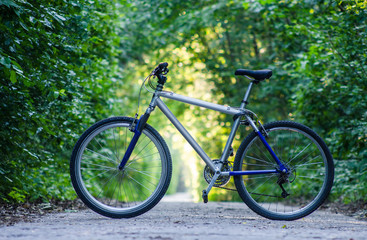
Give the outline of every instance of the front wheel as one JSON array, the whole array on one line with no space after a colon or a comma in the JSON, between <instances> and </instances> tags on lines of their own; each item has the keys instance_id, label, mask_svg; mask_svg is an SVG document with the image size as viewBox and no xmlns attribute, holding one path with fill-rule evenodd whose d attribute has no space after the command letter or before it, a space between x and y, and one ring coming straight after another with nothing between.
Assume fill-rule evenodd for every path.
<instances>
[{"instance_id":1,"label":"front wheel","mask_svg":"<svg viewBox=\"0 0 367 240\"><path fill-rule=\"evenodd\" d=\"M282 163L288 169L288 173L281 172L268 174L256 175L235 176L234 180L238 192L243 201L254 211L260 215L267 218L277 220L293 220L301 218L311 213L319 207L326 199L332 187L334 175L334 166L332 157L324 141L313 131L309 128L301 124L287 121L268 123L264 127L268 135L266 140ZM234 171L265 170L270 170L279 169L276 163L256 133L252 132L241 144L235 159L234 166Z\"/></svg>"},{"instance_id":2,"label":"front wheel","mask_svg":"<svg viewBox=\"0 0 367 240\"><path fill-rule=\"evenodd\" d=\"M105 216L115 218L125 218L137 216L147 211L157 204L165 193L170 182L172 171L171 157L167 145L157 131L147 124L142 133L124 169L120 170L118 167L134 134L129 128L134 119L125 117L114 117L100 121L92 126L80 137L75 146L72 155L70 165L70 173L73 186L77 194L86 205L93 210Z\"/></svg>"}]
</instances>

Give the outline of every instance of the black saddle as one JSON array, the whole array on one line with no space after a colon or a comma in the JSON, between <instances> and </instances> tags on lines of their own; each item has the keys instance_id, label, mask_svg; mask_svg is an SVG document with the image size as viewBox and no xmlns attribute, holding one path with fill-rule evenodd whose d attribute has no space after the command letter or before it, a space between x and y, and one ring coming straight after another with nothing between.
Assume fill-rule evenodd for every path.
<instances>
[{"instance_id":1,"label":"black saddle","mask_svg":"<svg viewBox=\"0 0 367 240\"><path fill-rule=\"evenodd\" d=\"M267 69L261 70L250 70L242 69L238 69L235 71L235 75L248 76L253 78L258 81L263 81L261 80L269 79L272 75L272 70Z\"/></svg>"}]
</instances>

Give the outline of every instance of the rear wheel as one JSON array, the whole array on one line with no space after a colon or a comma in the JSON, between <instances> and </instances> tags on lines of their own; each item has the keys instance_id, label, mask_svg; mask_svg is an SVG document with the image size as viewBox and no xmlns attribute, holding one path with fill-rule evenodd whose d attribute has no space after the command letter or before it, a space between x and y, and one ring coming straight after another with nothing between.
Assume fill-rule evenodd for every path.
<instances>
[{"instance_id":1,"label":"rear wheel","mask_svg":"<svg viewBox=\"0 0 367 240\"><path fill-rule=\"evenodd\" d=\"M164 195L169 185L171 177L172 169L171 157L167 145L157 131L147 124L143 130L130 158L122 171L118 169L119 164L134 134L128 129L134 119L125 117L114 117L100 121L89 128L80 138L76 144L73 151L70 164L70 171L72 183L77 194L86 205L93 210L105 216L115 218L125 218L137 216L149 210L157 204Z\"/></svg>"},{"instance_id":2,"label":"rear wheel","mask_svg":"<svg viewBox=\"0 0 367 240\"><path fill-rule=\"evenodd\" d=\"M334 171L333 159L327 147L324 142L314 131L303 125L292 122L284 121L263 125L268 134L266 140L272 148L278 157L288 170L288 173L277 173L257 175L235 176L235 184L239 194L243 201L255 212L269 219L282 220L293 220L301 218L311 213L319 207L326 199L331 189L333 183ZM261 170L273 170L278 168L276 163L255 132L252 132L242 143L237 153L234 164L234 171Z\"/></svg>"}]
</instances>

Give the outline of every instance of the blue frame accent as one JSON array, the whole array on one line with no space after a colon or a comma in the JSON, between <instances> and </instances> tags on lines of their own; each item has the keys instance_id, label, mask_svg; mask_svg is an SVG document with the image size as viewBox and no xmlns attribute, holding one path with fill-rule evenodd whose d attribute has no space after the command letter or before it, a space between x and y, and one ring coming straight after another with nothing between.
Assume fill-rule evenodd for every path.
<instances>
[{"instance_id":1,"label":"blue frame accent","mask_svg":"<svg viewBox=\"0 0 367 240\"><path fill-rule=\"evenodd\" d=\"M267 174L278 173L279 171L274 169L272 170L261 170L245 171L231 171L229 172L229 176L247 175L254 175Z\"/></svg>"},{"instance_id":2,"label":"blue frame accent","mask_svg":"<svg viewBox=\"0 0 367 240\"><path fill-rule=\"evenodd\" d=\"M242 171L230 171L229 174L230 176L247 175L251 175L270 174L282 172L288 172L287 168L283 165L270 146L263 135L262 135L260 131L255 132L257 133L260 139L271 155L272 157L278 165L279 167L279 171L278 169L266 170L262 170Z\"/></svg>"},{"instance_id":3,"label":"blue frame accent","mask_svg":"<svg viewBox=\"0 0 367 240\"><path fill-rule=\"evenodd\" d=\"M135 133L125 153L123 158L120 163L118 168L121 170L124 168L132 153L134 148L135 148L136 144L140 137L141 133L142 132L138 131L138 128L141 118L140 118L137 123L135 127L134 132Z\"/></svg>"},{"instance_id":4,"label":"blue frame accent","mask_svg":"<svg viewBox=\"0 0 367 240\"><path fill-rule=\"evenodd\" d=\"M280 169L280 171L284 172L288 172L287 168L284 166L276 155L275 153L267 142L265 138L261 133L260 131L257 131L257 133L260 139L271 155L278 165Z\"/></svg>"}]
</instances>

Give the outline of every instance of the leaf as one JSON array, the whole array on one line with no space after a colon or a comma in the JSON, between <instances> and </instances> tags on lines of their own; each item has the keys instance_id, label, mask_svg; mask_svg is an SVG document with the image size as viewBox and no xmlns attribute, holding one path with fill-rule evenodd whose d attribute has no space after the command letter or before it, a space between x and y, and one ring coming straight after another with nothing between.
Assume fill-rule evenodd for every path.
<instances>
[{"instance_id":1,"label":"leaf","mask_svg":"<svg viewBox=\"0 0 367 240\"><path fill-rule=\"evenodd\" d=\"M13 70L11 70L10 75L10 80L14 85L17 81L16 76L16 72Z\"/></svg>"},{"instance_id":2,"label":"leaf","mask_svg":"<svg viewBox=\"0 0 367 240\"><path fill-rule=\"evenodd\" d=\"M27 149L23 148L23 150L29 154L31 156L36 159L39 159L39 157L35 154L31 152Z\"/></svg>"},{"instance_id":3,"label":"leaf","mask_svg":"<svg viewBox=\"0 0 367 240\"><path fill-rule=\"evenodd\" d=\"M13 189L8 195L12 198L18 202L24 202L25 200L25 196L26 192L15 187L13 187Z\"/></svg>"},{"instance_id":4,"label":"leaf","mask_svg":"<svg viewBox=\"0 0 367 240\"><path fill-rule=\"evenodd\" d=\"M19 23L24 30L29 31L26 25L21 21L19 21Z\"/></svg>"},{"instance_id":5,"label":"leaf","mask_svg":"<svg viewBox=\"0 0 367 240\"><path fill-rule=\"evenodd\" d=\"M10 8L10 7L19 8L19 5L18 5L11 0L3 0L0 2L0 6L3 5L4 5Z\"/></svg>"},{"instance_id":6,"label":"leaf","mask_svg":"<svg viewBox=\"0 0 367 240\"><path fill-rule=\"evenodd\" d=\"M61 96L66 96L65 92L67 91L65 89L61 89L59 92Z\"/></svg>"},{"instance_id":7,"label":"leaf","mask_svg":"<svg viewBox=\"0 0 367 240\"><path fill-rule=\"evenodd\" d=\"M10 69L11 67L11 59L9 57L5 56L1 56L0 60L0 64L2 64L5 68Z\"/></svg>"},{"instance_id":8,"label":"leaf","mask_svg":"<svg viewBox=\"0 0 367 240\"><path fill-rule=\"evenodd\" d=\"M64 16L61 15L54 11L51 11L50 14L54 19L62 25L64 25L64 24L63 22L67 20Z\"/></svg>"},{"instance_id":9,"label":"leaf","mask_svg":"<svg viewBox=\"0 0 367 240\"><path fill-rule=\"evenodd\" d=\"M39 22L43 23L46 27L48 27L52 29L53 27L52 23L46 18L45 18Z\"/></svg>"}]
</instances>

